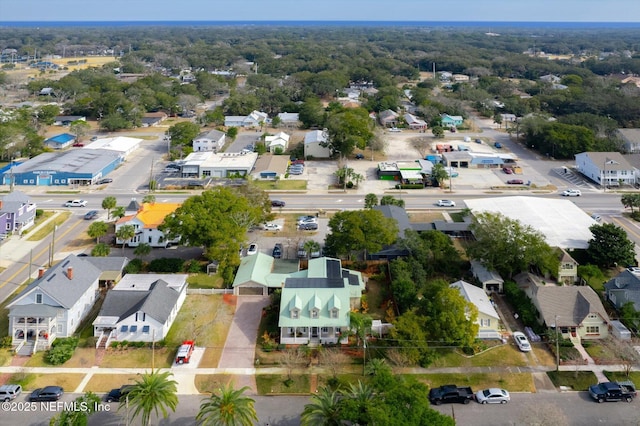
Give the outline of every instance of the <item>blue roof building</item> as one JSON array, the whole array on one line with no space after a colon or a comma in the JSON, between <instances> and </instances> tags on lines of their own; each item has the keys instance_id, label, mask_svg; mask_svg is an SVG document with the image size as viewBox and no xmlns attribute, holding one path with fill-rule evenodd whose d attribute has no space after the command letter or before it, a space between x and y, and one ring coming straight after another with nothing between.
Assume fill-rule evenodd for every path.
<instances>
[{"instance_id":1,"label":"blue roof building","mask_svg":"<svg viewBox=\"0 0 640 426\"><path fill-rule=\"evenodd\" d=\"M45 140L45 146L54 149L62 149L67 147L73 144L77 136L67 133L63 133Z\"/></svg>"}]
</instances>

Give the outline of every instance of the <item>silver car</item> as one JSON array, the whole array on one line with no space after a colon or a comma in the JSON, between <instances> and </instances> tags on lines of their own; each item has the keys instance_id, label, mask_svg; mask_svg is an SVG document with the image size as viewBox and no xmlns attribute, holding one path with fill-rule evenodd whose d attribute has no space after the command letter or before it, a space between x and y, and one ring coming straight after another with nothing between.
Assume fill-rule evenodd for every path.
<instances>
[{"instance_id":1,"label":"silver car","mask_svg":"<svg viewBox=\"0 0 640 426\"><path fill-rule=\"evenodd\" d=\"M483 390L476 392L476 398L477 402L482 404L495 403L499 403L504 404L510 402L510 397L509 392L503 389L495 388L491 388Z\"/></svg>"}]
</instances>

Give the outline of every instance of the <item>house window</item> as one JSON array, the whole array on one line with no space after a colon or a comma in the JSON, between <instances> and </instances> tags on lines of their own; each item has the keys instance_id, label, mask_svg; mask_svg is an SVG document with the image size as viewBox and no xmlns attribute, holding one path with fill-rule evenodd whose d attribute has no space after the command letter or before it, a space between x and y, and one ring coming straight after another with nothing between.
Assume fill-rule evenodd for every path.
<instances>
[{"instance_id":1,"label":"house window","mask_svg":"<svg viewBox=\"0 0 640 426\"><path fill-rule=\"evenodd\" d=\"M570 263L566 263L562 265L562 268L563 270L574 269L574 265Z\"/></svg>"},{"instance_id":2,"label":"house window","mask_svg":"<svg viewBox=\"0 0 640 426\"><path fill-rule=\"evenodd\" d=\"M337 319L339 315L339 310L337 308L333 308L331 311L331 318L333 319Z\"/></svg>"},{"instance_id":3,"label":"house window","mask_svg":"<svg viewBox=\"0 0 640 426\"><path fill-rule=\"evenodd\" d=\"M42 304L43 299L43 295L39 293L38 292L35 296L35 297L36 304Z\"/></svg>"},{"instance_id":4,"label":"house window","mask_svg":"<svg viewBox=\"0 0 640 426\"><path fill-rule=\"evenodd\" d=\"M54 182L55 184L59 184L59 179L55 179Z\"/></svg>"},{"instance_id":5,"label":"house window","mask_svg":"<svg viewBox=\"0 0 640 426\"><path fill-rule=\"evenodd\" d=\"M316 319L319 317L319 311L316 309L312 309L310 313L311 318Z\"/></svg>"},{"instance_id":6,"label":"house window","mask_svg":"<svg viewBox=\"0 0 640 426\"><path fill-rule=\"evenodd\" d=\"M11 225L12 224L8 223L6 225L6 230L11 230Z\"/></svg>"},{"instance_id":7,"label":"house window","mask_svg":"<svg viewBox=\"0 0 640 426\"><path fill-rule=\"evenodd\" d=\"M329 330L328 327L322 327L321 330L322 333L328 333Z\"/></svg>"},{"instance_id":8,"label":"house window","mask_svg":"<svg viewBox=\"0 0 640 426\"><path fill-rule=\"evenodd\" d=\"M57 313L57 318L59 319L63 319L64 317L64 311L60 310Z\"/></svg>"},{"instance_id":9,"label":"house window","mask_svg":"<svg viewBox=\"0 0 640 426\"><path fill-rule=\"evenodd\" d=\"M137 331L137 327L136 325L132 325L130 328L130 333L136 333Z\"/></svg>"},{"instance_id":10,"label":"house window","mask_svg":"<svg viewBox=\"0 0 640 426\"><path fill-rule=\"evenodd\" d=\"M587 334L599 334L599 326L587 326L586 329Z\"/></svg>"},{"instance_id":11,"label":"house window","mask_svg":"<svg viewBox=\"0 0 640 426\"><path fill-rule=\"evenodd\" d=\"M62 334L63 327L62 324L58 324L57 327L57 334Z\"/></svg>"},{"instance_id":12,"label":"house window","mask_svg":"<svg viewBox=\"0 0 640 426\"><path fill-rule=\"evenodd\" d=\"M150 330L150 326L146 325L144 327L143 325L142 332L144 334L149 334Z\"/></svg>"},{"instance_id":13,"label":"house window","mask_svg":"<svg viewBox=\"0 0 640 426\"><path fill-rule=\"evenodd\" d=\"M66 183L66 180L65 179L61 179L61 183L64 184Z\"/></svg>"},{"instance_id":14,"label":"house window","mask_svg":"<svg viewBox=\"0 0 640 426\"><path fill-rule=\"evenodd\" d=\"M294 319L298 319L299 317L299 311L296 309L295 309L291 311L291 318Z\"/></svg>"},{"instance_id":15,"label":"house window","mask_svg":"<svg viewBox=\"0 0 640 426\"><path fill-rule=\"evenodd\" d=\"M120 331L121 333L125 333L128 332L128 325L122 325Z\"/></svg>"},{"instance_id":16,"label":"house window","mask_svg":"<svg viewBox=\"0 0 640 426\"><path fill-rule=\"evenodd\" d=\"M211 171L209 170L204 170L202 173L203 176L211 176Z\"/></svg>"}]
</instances>

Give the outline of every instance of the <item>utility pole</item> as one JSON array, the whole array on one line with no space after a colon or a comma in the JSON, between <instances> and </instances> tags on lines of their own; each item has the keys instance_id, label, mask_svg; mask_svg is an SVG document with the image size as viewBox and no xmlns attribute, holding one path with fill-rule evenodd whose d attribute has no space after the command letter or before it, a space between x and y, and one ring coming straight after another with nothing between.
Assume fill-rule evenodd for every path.
<instances>
[{"instance_id":1,"label":"utility pole","mask_svg":"<svg viewBox=\"0 0 640 426\"><path fill-rule=\"evenodd\" d=\"M556 338L556 371L559 371L560 356L559 353L559 339L558 320L558 315L556 315L555 318Z\"/></svg>"},{"instance_id":2,"label":"utility pole","mask_svg":"<svg viewBox=\"0 0 640 426\"><path fill-rule=\"evenodd\" d=\"M153 372L155 365L155 328L152 332L152 372Z\"/></svg>"}]
</instances>

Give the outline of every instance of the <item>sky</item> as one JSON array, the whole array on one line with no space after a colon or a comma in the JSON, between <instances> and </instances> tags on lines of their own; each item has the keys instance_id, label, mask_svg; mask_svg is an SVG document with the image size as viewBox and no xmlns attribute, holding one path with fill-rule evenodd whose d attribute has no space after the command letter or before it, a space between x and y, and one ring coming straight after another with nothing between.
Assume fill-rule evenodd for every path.
<instances>
[{"instance_id":1,"label":"sky","mask_svg":"<svg viewBox=\"0 0 640 426\"><path fill-rule=\"evenodd\" d=\"M489 21L526 22L640 22L640 0L404 0L400 2L385 0L0 0L0 22L21 21L293 21L461 21L466 22Z\"/></svg>"}]
</instances>

